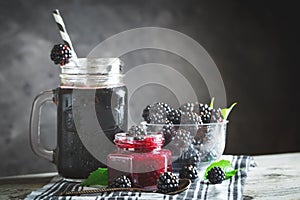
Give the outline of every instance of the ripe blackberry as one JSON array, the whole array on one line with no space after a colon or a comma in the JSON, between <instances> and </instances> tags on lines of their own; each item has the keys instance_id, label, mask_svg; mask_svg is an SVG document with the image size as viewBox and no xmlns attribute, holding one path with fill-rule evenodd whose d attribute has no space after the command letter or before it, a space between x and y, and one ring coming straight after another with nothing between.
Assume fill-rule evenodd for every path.
<instances>
[{"instance_id":1,"label":"ripe blackberry","mask_svg":"<svg viewBox=\"0 0 300 200\"><path fill-rule=\"evenodd\" d=\"M192 137L190 132L184 129L179 129L175 132L175 136L173 138L173 143L180 148L182 148L186 150L191 145L193 138L194 137Z\"/></svg>"},{"instance_id":2,"label":"ripe blackberry","mask_svg":"<svg viewBox=\"0 0 300 200\"><path fill-rule=\"evenodd\" d=\"M135 125L131 127L128 131L126 135L129 136L135 137L142 136L146 135L146 134L143 128L139 126L135 126Z\"/></svg>"},{"instance_id":3,"label":"ripe blackberry","mask_svg":"<svg viewBox=\"0 0 300 200\"><path fill-rule=\"evenodd\" d=\"M121 176L117 177L109 187L112 188L130 188L131 186L131 180L127 177L123 175L124 176Z\"/></svg>"},{"instance_id":4,"label":"ripe blackberry","mask_svg":"<svg viewBox=\"0 0 300 200\"><path fill-rule=\"evenodd\" d=\"M224 178L226 177L224 172L223 171L220 167L213 167L208 173L207 177L210 182L210 183L215 184L223 183L221 182L226 179Z\"/></svg>"},{"instance_id":5,"label":"ripe blackberry","mask_svg":"<svg viewBox=\"0 0 300 200\"><path fill-rule=\"evenodd\" d=\"M177 109L172 109L168 112L167 119L174 124L180 124L181 118L181 110Z\"/></svg>"},{"instance_id":6,"label":"ripe blackberry","mask_svg":"<svg viewBox=\"0 0 300 200\"><path fill-rule=\"evenodd\" d=\"M171 172L165 172L161 174L160 175L157 181L157 187L159 192L166 193L172 192L178 189L179 185L179 179L176 175Z\"/></svg>"},{"instance_id":7,"label":"ripe blackberry","mask_svg":"<svg viewBox=\"0 0 300 200\"><path fill-rule=\"evenodd\" d=\"M172 126L174 125L170 123L165 125L164 125L162 129L162 133L163 133L165 139L163 147L164 146L165 146L170 143L176 134L176 130L174 126Z\"/></svg>"},{"instance_id":8,"label":"ripe blackberry","mask_svg":"<svg viewBox=\"0 0 300 200\"><path fill-rule=\"evenodd\" d=\"M193 112L194 104L192 103L184 103L186 104L182 104L179 108L182 112Z\"/></svg>"},{"instance_id":9,"label":"ripe blackberry","mask_svg":"<svg viewBox=\"0 0 300 200\"><path fill-rule=\"evenodd\" d=\"M179 177L182 178L186 178L192 180L192 181L196 179L197 177L198 179L198 173L197 168L193 165L189 164L191 165L187 165L183 166L179 172Z\"/></svg>"},{"instance_id":10,"label":"ripe blackberry","mask_svg":"<svg viewBox=\"0 0 300 200\"><path fill-rule=\"evenodd\" d=\"M183 112L181 116L181 128L184 129L188 131L193 135L197 132L198 126L198 125L202 124L201 119L198 115L197 113L191 112Z\"/></svg>"},{"instance_id":11,"label":"ripe blackberry","mask_svg":"<svg viewBox=\"0 0 300 200\"><path fill-rule=\"evenodd\" d=\"M217 109L212 109L211 114L211 120L209 120L213 123L223 122L223 117L221 111L221 109L219 108Z\"/></svg>"},{"instance_id":12,"label":"ripe blackberry","mask_svg":"<svg viewBox=\"0 0 300 200\"><path fill-rule=\"evenodd\" d=\"M143 119L148 123L150 123L150 119L149 114L151 106L152 105L147 105L146 108L144 108L142 115Z\"/></svg>"},{"instance_id":13,"label":"ripe blackberry","mask_svg":"<svg viewBox=\"0 0 300 200\"><path fill-rule=\"evenodd\" d=\"M212 109L208 106L210 105L204 104L199 104L198 107L199 107L199 111L198 113L200 117L202 122L205 123L210 123L211 117L211 111Z\"/></svg>"},{"instance_id":14,"label":"ripe blackberry","mask_svg":"<svg viewBox=\"0 0 300 200\"><path fill-rule=\"evenodd\" d=\"M196 125L201 124L201 120L198 115L197 113L191 112L182 112L181 117L181 124L191 124Z\"/></svg>"},{"instance_id":15,"label":"ripe blackberry","mask_svg":"<svg viewBox=\"0 0 300 200\"><path fill-rule=\"evenodd\" d=\"M159 102L152 105L149 110L149 122L147 123L158 124L168 124L169 122L168 117L167 119L168 113L171 109L168 105L164 103Z\"/></svg>"},{"instance_id":16,"label":"ripe blackberry","mask_svg":"<svg viewBox=\"0 0 300 200\"><path fill-rule=\"evenodd\" d=\"M52 61L54 61L55 64L59 64L63 66L64 65L68 63L70 58L72 57L71 50L69 46L62 44L57 44L52 48L50 57Z\"/></svg>"},{"instance_id":17,"label":"ripe blackberry","mask_svg":"<svg viewBox=\"0 0 300 200\"><path fill-rule=\"evenodd\" d=\"M193 147L193 145L190 145L187 151L184 152L180 158L181 161L187 163L187 164L196 165L200 162L200 154L198 150Z\"/></svg>"}]
</instances>

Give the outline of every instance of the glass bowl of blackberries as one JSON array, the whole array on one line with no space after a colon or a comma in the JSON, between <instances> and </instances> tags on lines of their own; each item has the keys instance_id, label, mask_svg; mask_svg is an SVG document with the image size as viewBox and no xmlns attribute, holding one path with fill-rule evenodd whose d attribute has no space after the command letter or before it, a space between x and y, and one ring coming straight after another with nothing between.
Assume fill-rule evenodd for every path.
<instances>
[{"instance_id":1,"label":"glass bowl of blackberries","mask_svg":"<svg viewBox=\"0 0 300 200\"><path fill-rule=\"evenodd\" d=\"M165 103L157 102L150 105L148 105L144 108L142 116L144 120L142 124L147 133L157 133L159 132L163 134L165 139L163 147L171 150L172 154L173 166L178 164L178 167L188 164L197 165L206 165L219 159L224 151L226 143L227 116L235 104L228 108L213 108L213 102L209 105L196 102L194 103L186 103L175 109Z\"/></svg>"}]
</instances>

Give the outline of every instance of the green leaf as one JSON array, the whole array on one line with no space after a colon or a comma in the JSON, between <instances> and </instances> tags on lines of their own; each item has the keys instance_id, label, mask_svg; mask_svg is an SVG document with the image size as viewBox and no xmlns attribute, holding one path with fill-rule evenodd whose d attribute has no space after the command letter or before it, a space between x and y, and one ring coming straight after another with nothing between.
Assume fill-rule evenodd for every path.
<instances>
[{"instance_id":1,"label":"green leaf","mask_svg":"<svg viewBox=\"0 0 300 200\"><path fill-rule=\"evenodd\" d=\"M222 115L224 120L226 120L229 114L233 108L237 103L236 102L234 103L228 108L223 108L221 111Z\"/></svg>"},{"instance_id":2,"label":"green leaf","mask_svg":"<svg viewBox=\"0 0 300 200\"><path fill-rule=\"evenodd\" d=\"M208 166L205 172L204 178L207 179L208 173L213 167L220 167L224 172L226 176L226 180L227 179L235 175L238 170L233 168L229 160L220 160L220 161L212 163L210 166Z\"/></svg>"},{"instance_id":3,"label":"green leaf","mask_svg":"<svg viewBox=\"0 0 300 200\"><path fill-rule=\"evenodd\" d=\"M90 173L88 179L81 183L81 186L100 185L104 185L104 186L108 185L108 175L107 168L98 168L98 169Z\"/></svg>"},{"instance_id":4,"label":"green leaf","mask_svg":"<svg viewBox=\"0 0 300 200\"><path fill-rule=\"evenodd\" d=\"M212 108L213 110L214 102L214 96L211 100L210 104L210 108Z\"/></svg>"}]
</instances>

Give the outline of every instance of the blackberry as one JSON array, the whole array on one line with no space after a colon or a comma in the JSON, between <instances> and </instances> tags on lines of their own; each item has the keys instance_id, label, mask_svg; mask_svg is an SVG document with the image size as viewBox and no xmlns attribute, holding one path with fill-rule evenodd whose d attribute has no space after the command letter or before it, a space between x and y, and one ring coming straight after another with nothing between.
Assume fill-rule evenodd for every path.
<instances>
[{"instance_id":1,"label":"blackberry","mask_svg":"<svg viewBox=\"0 0 300 200\"><path fill-rule=\"evenodd\" d=\"M127 177L123 175L124 176L121 176L117 177L109 187L112 188L130 188L131 186L131 180Z\"/></svg>"},{"instance_id":2,"label":"blackberry","mask_svg":"<svg viewBox=\"0 0 300 200\"><path fill-rule=\"evenodd\" d=\"M209 120L213 123L223 122L223 117L221 111L221 109L219 108L217 109L212 109L211 114L211 120Z\"/></svg>"},{"instance_id":3,"label":"blackberry","mask_svg":"<svg viewBox=\"0 0 300 200\"><path fill-rule=\"evenodd\" d=\"M184 129L180 129L175 132L175 135L173 139L173 143L180 148L182 148L186 150L191 144L193 139L193 137L192 137L190 132Z\"/></svg>"},{"instance_id":4,"label":"blackberry","mask_svg":"<svg viewBox=\"0 0 300 200\"><path fill-rule=\"evenodd\" d=\"M172 192L178 189L179 185L179 179L176 175L171 172L165 172L161 174L157 180L157 187L159 192L166 193Z\"/></svg>"},{"instance_id":5,"label":"blackberry","mask_svg":"<svg viewBox=\"0 0 300 200\"><path fill-rule=\"evenodd\" d=\"M191 112L182 112L181 117L181 124L190 124L197 125L201 124L201 120L198 115L197 113Z\"/></svg>"},{"instance_id":6,"label":"blackberry","mask_svg":"<svg viewBox=\"0 0 300 200\"><path fill-rule=\"evenodd\" d=\"M177 109L172 109L170 110L172 111L168 112L167 119L174 124L180 124L181 118L181 110Z\"/></svg>"},{"instance_id":7,"label":"blackberry","mask_svg":"<svg viewBox=\"0 0 300 200\"><path fill-rule=\"evenodd\" d=\"M164 146L165 146L170 143L176 134L176 130L173 125L174 124L171 123L164 125L162 129L162 133L163 133L165 139L163 147Z\"/></svg>"},{"instance_id":8,"label":"blackberry","mask_svg":"<svg viewBox=\"0 0 300 200\"><path fill-rule=\"evenodd\" d=\"M211 113L212 109L206 104L199 104L198 107L199 107L199 111L198 113L200 117L202 122L205 123L210 123L211 117Z\"/></svg>"},{"instance_id":9,"label":"blackberry","mask_svg":"<svg viewBox=\"0 0 300 200\"><path fill-rule=\"evenodd\" d=\"M72 57L71 50L69 46L67 45L61 44L57 44L52 48L50 57L52 61L54 61L55 64L59 64L63 66L64 65L68 63L70 58Z\"/></svg>"},{"instance_id":10,"label":"blackberry","mask_svg":"<svg viewBox=\"0 0 300 200\"><path fill-rule=\"evenodd\" d=\"M184 129L188 131L193 135L197 132L198 126L198 125L202 124L201 119L198 115L197 113L191 112L183 112L181 116L181 128Z\"/></svg>"},{"instance_id":11,"label":"blackberry","mask_svg":"<svg viewBox=\"0 0 300 200\"><path fill-rule=\"evenodd\" d=\"M226 177L224 172L223 171L220 167L213 167L212 170L211 168L209 172L208 170L208 174L207 177L210 182L210 183L215 184L223 183L221 182L226 179L224 178Z\"/></svg>"},{"instance_id":12,"label":"blackberry","mask_svg":"<svg viewBox=\"0 0 300 200\"><path fill-rule=\"evenodd\" d=\"M192 146L189 146L188 150L183 153L180 159L184 162L188 164L195 165L197 165L200 161L200 154L198 150L196 149L191 145Z\"/></svg>"},{"instance_id":13,"label":"blackberry","mask_svg":"<svg viewBox=\"0 0 300 200\"><path fill-rule=\"evenodd\" d=\"M168 105L164 103L159 102L157 103L156 103L151 106L150 105L149 114L149 122L147 123L158 124L168 124L169 122L168 117L167 119L168 113L168 112L172 110L171 109Z\"/></svg>"},{"instance_id":14,"label":"blackberry","mask_svg":"<svg viewBox=\"0 0 300 200\"><path fill-rule=\"evenodd\" d=\"M194 112L194 108L195 104L193 103L186 103L182 105L178 108L183 112Z\"/></svg>"},{"instance_id":15,"label":"blackberry","mask_svg":"<svg viewBox=\"0 0 300 200\"><path fill-rule=\"evenodd\" d=\"M132 126L128 131L126 134L128 136L137 137L141 136L145 136L146 134L143 128L139 126Z\"/></svg>"},{"instance_id":16,"label":"blackberry","mask_svg":"<svg viewBox=\"0 0 300 200\"><path fill-rule=\"evenodd\" d=\"M147 105L146 108L144 108L142 115L143 119L148 123L150 123L150 117L149 116L151 105Z\"/></svg>"},{"instance_id":17,"label":"blackberry","mask_svg":"<svg viewBox=\"0 0 300 200\"><path fill-rule=\"evenodd\" d=\"M187 165L183 166L179 172L179 177L182 178L186 178L192 180L196 180L194 179L198 178L198 173L197 168L193 165L189 164L191 165Z\"/></svg>"}]
</instances>

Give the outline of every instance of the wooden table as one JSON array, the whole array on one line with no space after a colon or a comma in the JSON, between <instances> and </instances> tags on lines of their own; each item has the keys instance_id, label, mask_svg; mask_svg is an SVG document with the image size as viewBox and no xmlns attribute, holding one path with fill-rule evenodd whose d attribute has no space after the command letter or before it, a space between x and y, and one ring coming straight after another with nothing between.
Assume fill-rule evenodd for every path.
<instances>
[{"instance_id":1,"label":"wooden table","mask_svg":"<svg viewBox=\"0 0 300 200\"><path fill-rule=\"evenodd\" d=\"M244 200L253 199L271 199L269 200L280 199L285 200L296 199L300 200L300 153L290 153L286 154L267 155L259 156L254 156L254 159L258 166L249 171L244 192Z\"/></svg>"},{"instance_id":2,"label":"wooden table","mask_svg":"<svg viewBox=\"0 0 300 200\"><path fill-rule=\"evenodd\" d=\"M277 199L282 199L286 200L291 199L300 199L300 153L290 153L286 154L278 154L270 155L254 156L254 159L258 166L249 171L244 192L244 200L257 199L268 199L272 200ZM0 178L0 199L24 199L30 192L39 188L48 183L53 176L57 175L57 173L42 173L44 174L25 175L21 176L7 177Z\"/></svg>"}]
</instances>

